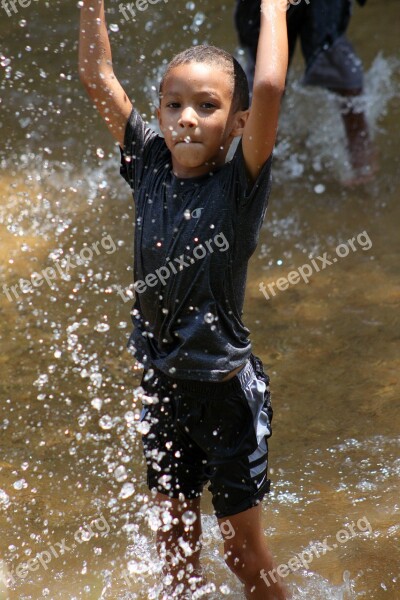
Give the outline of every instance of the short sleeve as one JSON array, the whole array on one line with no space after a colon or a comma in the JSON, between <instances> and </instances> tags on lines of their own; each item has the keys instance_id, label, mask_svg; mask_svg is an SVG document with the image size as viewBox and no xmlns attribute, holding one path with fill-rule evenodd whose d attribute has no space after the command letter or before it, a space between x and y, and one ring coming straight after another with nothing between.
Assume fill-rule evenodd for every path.
<instances>
[{"instance_id":1,"label":"short sleeve","mask_svg":"<svg viewBox=\"0 0 400 600\"><path fill-rule=\"evenodd\" d=\"M133 191L137 190L143 177L144 171L149 161L149 157L154 158L155 145L165 147L164 140L144 122L137 110L133 108L125 129L124 142L124 149L120 148L121 154L121 159L120 174L128 183Z\"/></svg>"},{"instance_id":2,"label":"short sleeve","mask_svg":"<svg viewBox=\"0 0 400 600\"><path fill-rule=\"evenodd\" d=\"M239 185L237 199L239 209L243 207L247 207L251 204L256 203L263 202L266 197L267 200L270 193L271 183L272 154L264 164L255 182L250 184L243 154L242 143L241 139L233 158L235 170Z\"/></svg>"},{"instance_id":3,"label":"short sleeve","mask_svg":"<svg viewBox=\"0 0 400 600\"><path fill-rule=\"evenodd\" d=\"M267 159L254 183L249 182L243 154L242 145L240 141L233 158L236 183L237 188L236 197L236 212L237 216L236 231L238 238L249 249L250 255L254 251L258 241L258 236L264 220L268 204L272 181L271 175L272 155Z\"/></svg>"}]
</instances>

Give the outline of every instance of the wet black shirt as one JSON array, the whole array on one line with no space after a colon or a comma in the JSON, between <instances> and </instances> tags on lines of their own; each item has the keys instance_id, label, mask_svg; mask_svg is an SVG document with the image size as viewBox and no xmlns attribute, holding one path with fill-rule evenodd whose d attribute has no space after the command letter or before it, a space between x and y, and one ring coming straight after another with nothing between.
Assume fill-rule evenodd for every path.
<instances>
[{"instance_id":1,"label":"wet black shirt","mask_svg":"<svg viewBox=\"0 0 400 600\"><path fill-rule=\"evenodd\" d=\"M163 139L147 126L134 108L126 128L120 171L133 191L136 216L134 251L135 300L132 315L134 329L128 344L139 361L148 368L154 365L166 374L176 378L209 381L220 381L232 370L244 363L251 353L251 345L248 337L249 331L241 321L245 290L248 260L255 250L266 210L270 187L271 157L265 164L255 184L249 190L242 150L240 141L233 159L214 172L200 177L184 179L178 178L172 172L171 155Z\"/></svg>"}]
</instances>

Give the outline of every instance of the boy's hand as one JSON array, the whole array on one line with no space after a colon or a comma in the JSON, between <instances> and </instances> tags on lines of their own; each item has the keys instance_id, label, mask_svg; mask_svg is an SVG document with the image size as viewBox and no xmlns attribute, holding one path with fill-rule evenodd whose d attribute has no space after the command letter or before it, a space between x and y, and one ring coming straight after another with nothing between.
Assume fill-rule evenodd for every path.
<instances>
[{"instance_id":1,"label":"boy's hand","mask_svg":"<svg viewBox=\"0 0 400 600\"><path fill-rule=\"evenodd\" d=\"M127 122L132 110L132 104L115 75L112 66L112 57L105 19L104 8L104 0L83 0L83 5L81 9L79 47L79 75L83 84L116 141L123 147L125 130Z\"/></svg>"},{"instance_id":2,"label":"boy's hand","mask_svg":"<svg viewBox=\"0 0 400 600\"><path fill-rule=\"evenodd\" d=\"M282 10L282 0L261 0L261 22L254 79L252 104L250 109L250 113L244 128L242 138L243 152L247 169L252 180L255 181L264 164L271 154L275 143L281 99L285 88L285 83L288 64L288 46L286 16L286 10Z\"/></svg>"}]
</instances>

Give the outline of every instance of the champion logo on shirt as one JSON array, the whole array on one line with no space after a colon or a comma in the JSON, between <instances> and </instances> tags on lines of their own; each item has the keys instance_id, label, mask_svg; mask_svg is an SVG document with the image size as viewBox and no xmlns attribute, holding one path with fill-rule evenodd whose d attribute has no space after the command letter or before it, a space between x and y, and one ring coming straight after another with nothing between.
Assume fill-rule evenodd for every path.
<instances>
[{"instance_id":1,"label":"champion logo on shirt","mask_svg":"<svg viewBox=\"0 0 400 600\"><path fill-rule=\"evenodd\" d=\"M192 211L191 213L191 217L194 218L200 218L201 214L201 210L202 211L204 207L200 207L202 208L197 208Z\"/></svg>"}]
</instances>

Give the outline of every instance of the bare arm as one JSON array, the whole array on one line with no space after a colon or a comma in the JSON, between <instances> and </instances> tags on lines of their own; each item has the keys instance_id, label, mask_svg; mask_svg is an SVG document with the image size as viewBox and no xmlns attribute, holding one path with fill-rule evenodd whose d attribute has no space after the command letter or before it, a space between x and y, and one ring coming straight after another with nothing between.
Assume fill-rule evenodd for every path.
<instances>
[{"instance_id":1,"label":"bare arm","mask_svg":"<svg viewBox=\"0 0 400 600\"><path fill-rule=\"evenodd\" d=\"M105 121L108 128L117 142L123 147L125 128L132 109L132 104L113 71L111 49L105 20L104 5L104 0L83 0L83 5L81 9L79 47L79 72L80 78L88 94Z\"/></svg>"},{"instance_id":2,"label":"bare arm","mask_svg":"<svg viewBox=\"0 0 400 600\"><path fill-rule=\"evenodd\" d=\"M286 0L262 0L261 7L261 24L258 45L253 90L253 98L249 116L244 128L242 140L243 150L246 166L251 177L254 181L259 174L263 165L272 152L275 143L281 99L284 91L288 62L288 47L286 17Z\"/></svg>"}]
</instances>

